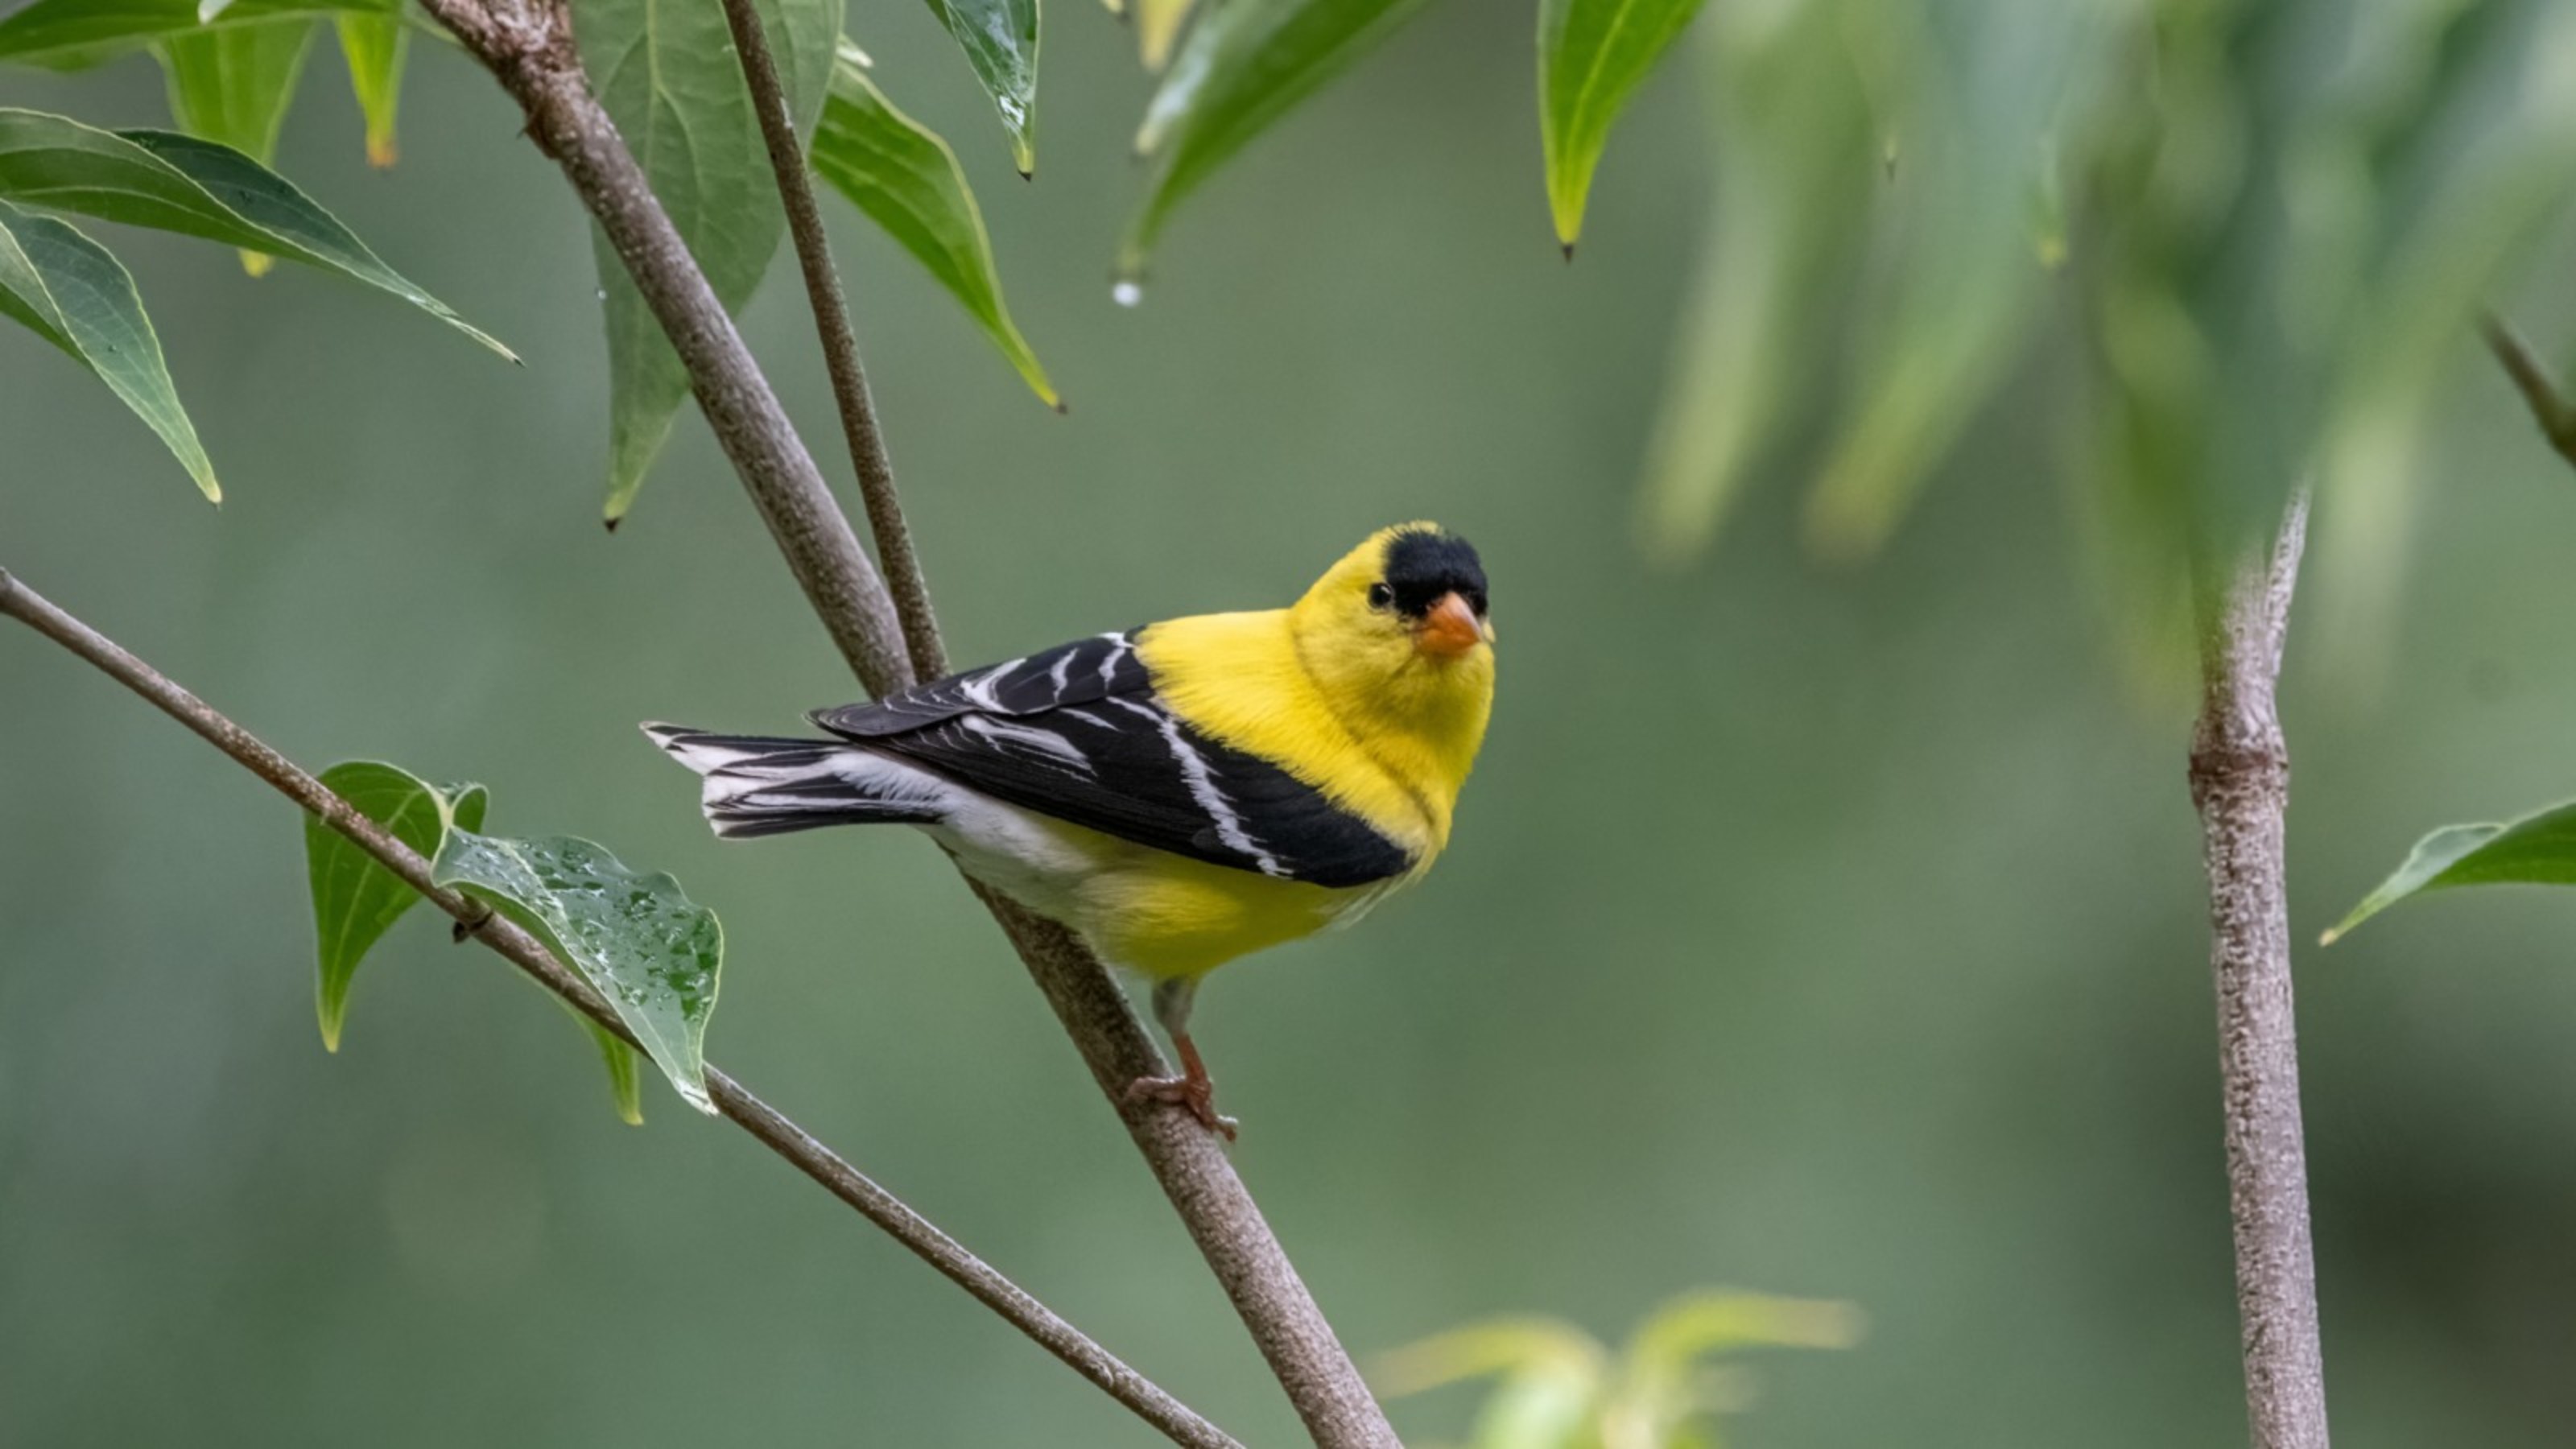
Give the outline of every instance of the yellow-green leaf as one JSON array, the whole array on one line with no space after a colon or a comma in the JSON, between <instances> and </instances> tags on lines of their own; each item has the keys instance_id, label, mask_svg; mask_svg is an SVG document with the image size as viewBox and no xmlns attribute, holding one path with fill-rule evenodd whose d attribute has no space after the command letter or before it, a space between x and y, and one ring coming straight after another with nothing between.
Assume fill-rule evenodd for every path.
<instances>
[{"instance_id":1,"label":"yellow-green leaf","mask_svg":"<svg viewBox=\"0 0 2576 1449\"><path fill-rule=\"evenodd\" d=\"M181 31L168 36L155 47L164 69L173 121L186 134L234 148L265 166L274 162L281 127L292 100L315 28L311 19L290 19L263 23ZM273 262L264 252L245 250L240 253L245 270L254 276L266 274Z\"/></svg>"},{"instance_id":2,"label":"yellow-green leaf","mask_svg":"<svg viewBox=\"0 0 2576 1449\"><path fill-rule=\"evenodd\" d=\"M1579 236L1592 179L1611 130L1634 91L1700 9L1703 0L1539 0L1538 82L1546 183L1558 238L1569 254Z\"/></svg>"},{"instance_id":3,"label":"yellow-green leaf","mask_svg":"<svg viewBox=\"0 0 2576 1449\"><path fill-rule=\"evenodd\" d=\"M396 118L410 32L398 17L350 15L337 18L336 32L346 63L354 94L364 118L366 156L371 167L390 168L397 160Z\"/></svg>"},{"instance_id":4,"label":"yellow-green leaf","mask_svg":"<svg viewBox=\"0 0 2576 1449\"><path fill-rule=\"evenodd\" d=\"M920 262L965 308L1043 402L1061 409L1061 402L1034 353L1008 315L983 218L954 154L943 140L892 105L854 55L845 53L836 65L829 97L809 155L813 170Z\"/></svg>"},{"instance_id":5,"label":"yellow-green leaf","mask_svg":"<svg viewBox=\"0 0 2576 1449\"><path fill-rule=\"evenodd\" d=\"M1150 103L1134 147L1157 161L1144 203L1130 225L1118 269L1130 283L1139 276L1172 210L1261 131L1384 39L1420 8L1421 0L1228 0L1213 6L1193 24Z\"/></svg>"},{"instance_id":6,"label":"yellow-green leaf","mask_svg":"<svg viewBox=\"0 0 2576 1449\"><path fill-rule=\"evenodd\" d=\"M1165 69L1181 31L1193 7L1193 0L1136 0L1135 18L1141 61L1149 71L1159 73Z\"/></svg>"}]
</instances>

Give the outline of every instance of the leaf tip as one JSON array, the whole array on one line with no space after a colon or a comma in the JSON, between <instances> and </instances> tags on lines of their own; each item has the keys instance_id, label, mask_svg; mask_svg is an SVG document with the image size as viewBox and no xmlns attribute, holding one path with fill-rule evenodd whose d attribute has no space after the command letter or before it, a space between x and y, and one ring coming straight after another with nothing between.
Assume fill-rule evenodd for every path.
<instances>
[{"instance_id":1,"label":"leaf tip","mask_svg":"<svg viewBox=\"0 0 2576 1449\"><path fill-rule=\"evenodd\" d=\"M623 514L611 514L603 518L604 530L613 536L617 532L623 520Z\"/></svg>"},{"instance_id":2,"label":"leaf tip","mask_svg":"<svg viewBox=\"0 0 2576 1449\"><path fill-rule=\"evenodd\" d=\"M381 170L393 168L398 162L398 148L392 136L369 135L366 141L366 161L371 168Z\"/></svg>"},{"instance_id":3,"label":"leaf tip","mask_svg":"<svg viewBox=\"0 0 2576 1449\"><path fill-rule=\"evenodd\" d=\"M239 252L241 264L246 274L254 279L265 277L274 267L274 258L267 254L246 249Z\"/></svg>"},{"instance_id":4,"label":"leaf tip","mask_svg":"<svg viewBox=\"0 0 2576 1449\"><path fill-rule=\"evenodd\" d=\"M639 1100L628 1100L621 1097L617 1107L617 1115L624 1124L633 1127L641 1127L646 1124Z\"/></svg>"},{"instance_id":5,"label":"leaf tip","mask_svg":"<svg viewBox=\"0 0 2576 1449\"><path fill-rule=\"evenodd\" d=\"M2343 933L2341 926L2328 929L2320 934L2317 944L2320 948L2333 946L2341 937Z\"/></svg>"}]
</instances>

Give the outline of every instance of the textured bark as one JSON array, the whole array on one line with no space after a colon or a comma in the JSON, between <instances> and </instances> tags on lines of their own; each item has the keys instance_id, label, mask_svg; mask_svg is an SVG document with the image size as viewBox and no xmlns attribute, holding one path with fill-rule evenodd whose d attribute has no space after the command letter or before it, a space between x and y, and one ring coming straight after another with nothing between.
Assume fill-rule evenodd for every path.
<instances>
[{"instance_id":1,"label":"textured bark","mask_svg":"<svg viewBox=\"0 0 2576 1449\"><path fill-rule=\"evenodd\" d=\"M577 974L560 963L535 937L471 899L433 883L431 863L363 815L305 771L182 687L0 570L0 615L12 616L95 666L180 722L355 844L458 924L460 934L478 939L596 1023L641 1049L624 1022ZM1069 1324L801 1128L711 1064L704 1069L711 1097L721 1113L1175 1442L1199 1449L1242 1449L1233 1440Z\"/></svg>"},{"instance_id":2,"label":"textured bark","mask_svg":"<svg viewBox=\"0 0 2576 1449\"><path fill-rule=\"evenodd\" d=\"M2274 695L2305 532L2307 505L2304 493L2293 499L2269 558L2255 557L2229 582L2202 636L2203 700L2190 755L2191 794L2202 821L2211 899L2212 946L2224 1095L2224 1124L2251 1443L2258 1449L2326 1449L2328 1440L2299 1089L2284 851L2290 769Z\"/></svg>"},{"instance_id":3,"label":"textured bark","mask_svg":"<svg viewBox=\"0 0 2576 1449\"><path fill-rule=\"evenodd\" d=\"M580 71L569 14L560 0L424 0L426 9L488 67L525 112L529 137L560 166L677 347L704 412L815 610L865 688L881 695L913 682L894 607L772 392ZM979 889L1151 1168L1312 1437L1324 1449L1389 1449L1400 1441L1215 1138L1180 1111L1124 1097L1128 1082L1171 1070L1103 964L1071 934Z\"/></svg>"}]
</instances>

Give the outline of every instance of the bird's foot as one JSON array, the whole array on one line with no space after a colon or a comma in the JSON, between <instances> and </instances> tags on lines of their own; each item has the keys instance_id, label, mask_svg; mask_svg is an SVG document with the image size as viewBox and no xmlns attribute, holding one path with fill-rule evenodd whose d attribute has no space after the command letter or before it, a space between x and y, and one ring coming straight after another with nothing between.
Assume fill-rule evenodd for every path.
<instances>
[{"instance_id":1,"label":"bird's foot","mask_svg":"<svg viewBox=\"0 0 2576 1449\"><path fill-rule=\"evenodd\" d=\"M1134 1079L1125 1090L1124 1097L1130 1103L1149 1101L1185 1108L1204 1127L1232 1142L1238 1138L1239 1124L1236 1119L1219 1114L1213 1106L1213 1081L1201 1073L1166 1077L1145 1076Z\"/></svg>"}]
</instances>

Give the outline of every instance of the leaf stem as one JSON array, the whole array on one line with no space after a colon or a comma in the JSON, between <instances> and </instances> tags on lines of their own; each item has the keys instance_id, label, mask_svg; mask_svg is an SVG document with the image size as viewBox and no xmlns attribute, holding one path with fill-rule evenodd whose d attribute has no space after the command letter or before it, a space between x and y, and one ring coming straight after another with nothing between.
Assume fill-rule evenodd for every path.
<instances>
[{"instance_id":1,"label":"leaf stem","mask_svg":"<svg viewBox=\"0 0 2576 1449\"><path fill-rule=\"evenodd\" d=\"M2576 406L2571 406L2559 392L2548 371L2514 328L2500 316L2489 312L2482 319L2481 330L2491 350L2523 398L2548 445L2570 463L2576 465Z\"/></svg>"},{"instance_id":2,"label":"leaf stem","mask_svg":"<svg viewBox=\"0 0 2576 1449\"><path fill-rule=\"evenodd\" d=\"M781 197L854 471L916 680L937 679L949 671L923 571L902 508L891 463L849 318L844 290L830 252L807 162L772 53L752 0L723 0L723 7Z\"/></svg>"},{"instance_id":3,"label":"leaf stem","mask_svg":"<svg viewBox=\"0 0 2576 1449\"><path fill-rule=\"evenodd\" d=\"M461 893L433 884L431 864L297 765L183 687L0 569L0 614L17 619L105 673L197 734L353 843L455 922L460 940L469 935L508 960L602 1028L641 1050L641 1044L604 1000L529 933ZM718 1111L1169 1438L1197 1449L1242 1449L1238 1443L1071 1325L792 1121L710 1063L704 1073Z\"/></svg>"},{"instance_id":4,"label":"leaf stem","mask_svg":"<svg viewBox=\"0 0 2576 1449\"><path fill-rule=\"evenodd\" d=\"M423 0L424 6L488 68L525 113L529 138L559 165L674 342L705 414L810 603L862 683L880 695L912 678L891 601L763 376L580 70L567 0ZM1219 1141L1185 1114L1125 1095L1138 1077L1169 1075L1169 1068L1103 963L1069 932L979 889L1180 1217L1316 1444L1326 1449L1386 1449L1400 1441L1233 1168Z\"/></svg>"},{"instance_id":5,"label":"leaf stem","mask_svg":"<svg viewBox=\"0 0 2576 1449\"><path fill-rule=\"evenodd\" d=\"M2285 827L2290 769L2275 694L2307 520L2305 489L2292 497L2269 556L2250 559L2230 580L2201 638L2204 692L2190 752L2190 789L2203 826L2224 1094L2225 1134L2249 1422L2254 1449L2328 1449L2327 1424L2301 1113L2286 896Z\"/></svg>"}]
</instances>

